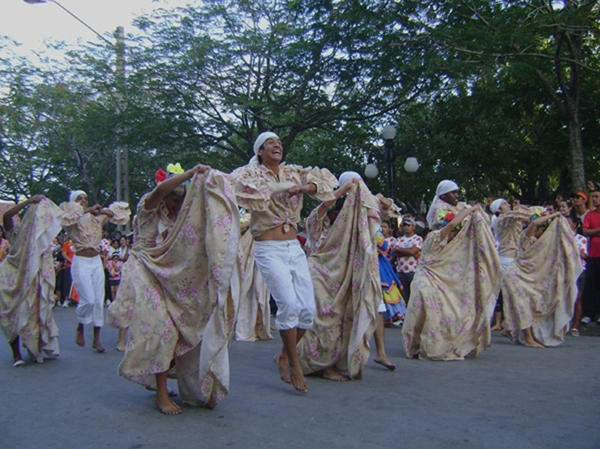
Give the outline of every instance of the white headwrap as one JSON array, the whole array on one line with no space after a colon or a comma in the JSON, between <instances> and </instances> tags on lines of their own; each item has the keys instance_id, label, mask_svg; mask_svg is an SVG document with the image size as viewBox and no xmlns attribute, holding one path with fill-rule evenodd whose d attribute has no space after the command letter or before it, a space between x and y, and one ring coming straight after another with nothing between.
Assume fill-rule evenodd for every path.
<instances>
[{"instance_id":1,"label":"white headwrap","mask_svg":"<svg viewBox=\"0 0 600 449\"><path fill-rule=\"evenodd\" d=\"M427 215L427 219L429 227L431 230L434 223L435 217L435 210L434 206L436 202L441 196L445 194L459 189L459 187L454 181L448 180L442 180L438 185L436 190L436 194L432 202L429 210Z\"/></svg>"},{"instance_id":2,"label":"white headwrap","mask_svg":"<svg viewBox=\"0 0 600 449\"><path fill-rule=\"evenodd\" d=\"M492 202L490 206L490 210L493 214L491 220L491 227L495 237L496 237L497 240L497 224L498 218L496 215L502 204L505 200L503 198L499 198Z\"/></svg>"},{"instance_id":3,"label":"white headwrap","mask_svg":"<svg viewBox=\"0 0 600 449\"><path fill-rule=\"evenodd\" d=\"M259 165L258 156L258 151L265 141L271 138L279 139L279 136L274 133L269 131L270 132L264 132L259 135L256 140L254 144L254 149L255 157L254 155L248 163L253 164Z\"/></svg>"},{"instance_id":4,"label":"white headwrap","mask_svg":"<svg viewBox=\"0 0 600 449\"><path fill-rule=\"evenodd\" d=\"M501 198L499 198L497 199L491 203L490 208L490 212L491 210L492 214L496 214L500 208L505 199Z\"/></svg>"},{"instance_id":5,"label":"white headwrap","mask_svg":"<svg viewBox=\"0 0 600 449\"><path fill-rule=\"evenodd\" d=\"M73 202L81 195L83 195L87 197L87 193L85 191L79 190L73 190L75 191L71 191L69 198L69 202Z\"/></svg>"},{"instance_id":6,"label":"white headwrap","mask_svg":"<svg viewBox=\"0 0 600 449\"><path fill-rule=\"evenodd\" d=\"M362 179L361 175L353 171L349 171L342 173L339 178L339 188L343 188L346 184L354 179L358 179L362 180Z\"/></svg>"}]
</instances>

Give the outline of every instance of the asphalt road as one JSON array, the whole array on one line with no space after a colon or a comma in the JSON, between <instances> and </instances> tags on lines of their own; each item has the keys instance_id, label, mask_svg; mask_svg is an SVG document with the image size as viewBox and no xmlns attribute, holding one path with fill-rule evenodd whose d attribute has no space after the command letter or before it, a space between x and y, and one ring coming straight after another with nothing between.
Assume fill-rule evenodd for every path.
<instances>
[{"instance_id":1,"label":"asphalt road","mask_svg":"<svg viewBox=\"0 0 600 449\"><path fill-rule=\"evenodd\" d=\"M388 355L399 367L391 373L370 361L361 380L337 383L314 377L308 378L309 394L301 395L279 380L277 369L271 358L281 344L278 337L268 342L243 343L233 342L230 349L231 393L213 410L183 406L184 414L177 416L164 416L154 408L152 393L116 375L121 354L114 350L118 331L109 327L103 329L102 342L109 350L100 355L90 348L92 328L86 329L88 348L79 348L74 344L75 322L74 308L54 310L60 330L61 357L40 365L29 362L23 369L14 369L8 344L0 344L0 448L342 448L600 448L600 338L594 336L568 337L561 347L549 349L534 349L513 345L498 334L493 335L492 347L476 358L460 362L434 362L404 359L400 329L386 329ZM169 381L171 387L176 388L176 381Z\"/></svg>"}]
</instances>

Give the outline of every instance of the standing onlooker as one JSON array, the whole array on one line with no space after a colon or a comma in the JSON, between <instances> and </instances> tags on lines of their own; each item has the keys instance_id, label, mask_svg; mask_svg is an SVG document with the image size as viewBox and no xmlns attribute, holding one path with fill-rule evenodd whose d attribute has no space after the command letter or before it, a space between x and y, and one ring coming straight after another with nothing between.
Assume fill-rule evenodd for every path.
<instances>
[{"instance_id":1,"label":"standing onlooker","mask_svg":"<svg viewBox=\"0 0 600 449\"><path fill-rule=\"evenodd\" d=\"M582 192L578 192L571 195L571 199L573 204L572 214L573 213L583 222L586 215L588 211L587 206L588 198L586 194Z\"/></svg>"},{"instance_id":2,"label":"standing onlooker","mask_svg":"<svg viewBox=\"0 0 600 449\"><path fill-rule=\"evenodd\" d=\"M574 215L570 215L566 217L570 227L574 234L576 243L580 254L582 265L584 270L577 279L577 286L578 290L576 299L574 315L572 320L571 335L575 337L579 337L579 332L578 328L582 314L582 303L583 289L585 284L586 260L588 256L587 251L588 239L582 235L581 235L576 232L582 227L581 221Z\"/></svg>"},{"instance_id":3,"label":"standing onlooker","mask_svg":"<svg viewBox=\"0 0 600 449\"><path fill-rule=\"evenodd\" d=\"M117 252L114 252L110 260L109 259L106 266L109 276L108 278L111 290L111 294L114 301L116 297L121 278L121 271L122 263Z\"/></svg>"},{"instance_id":4,"label":"standing onlooker","mask_svg":"<svg viewBox=\"0 0 600 449\"><path fill-rule=\"evenodd\" d=\"M402 223L402 227L404 231L404 235L397 239L393 254L396 259L396 264L398 275L404 289L402 293L407 304L410 297L410 288L417 266L423 243L423 238L415 234L416 228L416 223L414 219L410 218L405 218Z\"/></svg>"},{"instance_id":5,"label":"standing onlooker","mask_svg":"<svg viewBox=\"0 0 600 449\"><path fill-rule=\"evenodd\" d=\"M600 313L600 186L596 182L595 189L591 195L594 208L585 214L582 227L584 236L588 237L588 256L586 266L586 278L583 295L583 314L582 323L587 324Z\"/></svg>"},{"instance_id":6,"label":"standing onlooker","mask_svg":"<svg viewBox=\"0 0 600 449\"><path fill-rule=\"evenodd\" d=\"M120 245L119 258L121 262L125 262L128 259L130 251L129 239L125 236L122 236L120 240Z\"/></svg>"}]
</instances>

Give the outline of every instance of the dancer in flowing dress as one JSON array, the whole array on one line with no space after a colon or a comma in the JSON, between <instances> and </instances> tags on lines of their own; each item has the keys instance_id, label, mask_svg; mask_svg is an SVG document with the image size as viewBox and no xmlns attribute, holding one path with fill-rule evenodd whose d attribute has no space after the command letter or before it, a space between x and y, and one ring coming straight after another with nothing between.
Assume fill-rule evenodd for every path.
<instances>
[{"instance_id":1,"label":"dancer in flowing dress","mask_svg":"<svg viewBox=\"0 0 600 449\"><path fill-rule=\"evenodd\" d=\"M530 217L529 226L522 232L519 243L519 252L515 261L509 265L503 278L504 326L509 332L508 337L529 347L540 348L547 346L556 346L562 343L574 313L574 306L577 295L577 279L583 270L578 249L573 233L566 220L559 212L549 215L540 210Z\"/></svg>"},{"instance_id":2,"label":"dancer in flowing dress","mask_svg":"<svg viewBox=\"0 0 600 449\"><path fill-rule=\"evenodd\" d=\"M236 255L239 238L239 215L228 176L201 164L185 172L177 164L172 177L160 176L158 186L139 201L135 220L134 243L130 256L124 267L122 284L115 302L109 307L109 318L113 326L129 329L130 335L123 360L119 366L119 375L157 392L155 403L161 412L169 415L180 414L183 409L168 396L167 381L171 368L175 368L180 395L185 404L213 407L228 393L229 385L228 347L233 331L239 286L235 284Z\"/></svg>"},{"instance_id":3,"label":"dancer in flowing dress","mask_svg":"<svg viewBox=\"0 0 600 449\"><path fill-rule=\"evenodd\" d=\"M456 216L453 212L441 210L439 220L441 228L428 234L425 240L418 267L414 277L405 321L402 329L405 354L408 359L417 356L433 360L463 360L465 356L475 356L486 348L490 341L490 320L500 288L501 279L500 262L494 247L494 241L486 214L477 206L461 210Z\"/></svg>"},{"instance_id":4,"label":"dancer in flowing dress","mask_svg":"<svg viewBox=\"0 0 600 449\"><path fill-rule=\"evenodd\" d=\"M52 253L52 241L60 231L60 221L63 214L62 210L52 202L41 195L36 195L7 210L3 216L3 223L10 241L10 249L5 259L0 265L0 324L13 353L13 366L20 367L25 366L20 350L21 342L37 363L44 362L43 354L53 357L59 356L58 329L52 315L52 309L55 301L53 296L55 277ZM18 226L14 224L13 217L29 205L29 208Z\"/></svg>"},{"instance_id":5,"label":"dancer in flowing dress","mask_svg":"<svg viewBox=\"0 0 600 449\"><path fill-rule=\"evenodd\" d=\"M379 277L375 239L382 215L390 209L391 201L373 196L356 172L345 172L340 177L340 187L335 193L335 199L323 202L307 217L306 226L311 243L309 265L315 288L315 298L317 302L317 313L314 324L297 346L304 374L320 373L323 378L336 381L361 378L370 353L369 342L380 321L383 328L379 307L382 303L382 294ZM376 361L391 369L395 368L385 353L385 346L379 335L376 339L377 351Z\"/></svg>"}]
</instances>

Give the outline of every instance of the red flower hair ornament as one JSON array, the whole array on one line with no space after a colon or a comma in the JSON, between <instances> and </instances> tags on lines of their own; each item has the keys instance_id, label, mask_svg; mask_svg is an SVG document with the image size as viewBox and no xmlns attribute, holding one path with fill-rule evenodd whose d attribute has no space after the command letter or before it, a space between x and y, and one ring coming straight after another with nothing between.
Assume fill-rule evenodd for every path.
<instances>
[{"instance_id":1,"label":"red flower hair ornament","mask_svg":"<svg viewBox=\"0 0 600 449\"><path fill-rule=\"evenodd\" d=\"M155 176L155 180L157 184L164 181L168 178L168 173L160 168L159 168L156 173Z\"/></svg>"}]
</instances>

